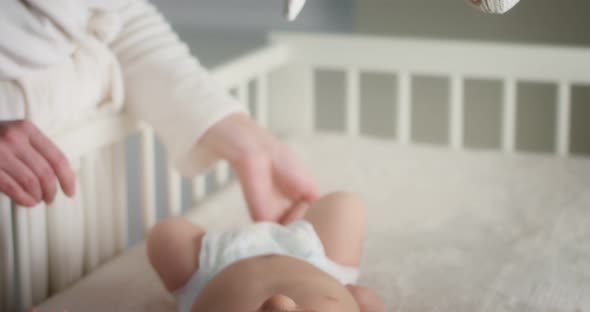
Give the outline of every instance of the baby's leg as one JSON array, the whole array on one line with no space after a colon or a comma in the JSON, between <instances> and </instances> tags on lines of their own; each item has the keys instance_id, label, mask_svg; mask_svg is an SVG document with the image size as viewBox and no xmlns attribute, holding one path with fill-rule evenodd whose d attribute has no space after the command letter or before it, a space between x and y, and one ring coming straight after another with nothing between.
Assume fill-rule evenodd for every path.
<instances>
[{"instance_id":1,"label":"baby's leg","mask_svg":"<svg viewBox=\"0 0 590 312\"><path fill-rule=\"evenodd\" d=\"M341 265L359 267L361 258L366 229L366 215L365 210L359 198L355 194L342 192L328 195L313 203L311 207L305 215L305 219L312 223L322 242L326 251L327 256L333 261Z\"/></svg>"},{"instance_id":2,"label":"baby's leg","mask_svg":"<svg viewBox=\"0 0 590 312\"><path fill-rule=\"evenodd\" d=\"M147 251L150 262L167 289L172 292L179 289L184 286L198 269L201 242L205 232L201 227L179 218L172 218L162 221L154 226L150 232L147 244Z\"/></svg>"},{"instance_id":3,"label":"baby's leg","mask_svg":"<svg viewBox=\"0 0 590 312\"><path fill-rule=\"evenodd\" d=\"M361 202L357 196L351 193L336 193L324 197L311 205L304 218L312 223L324 245L328 258L339 264L347 266L358 267L361 259L364 239L366 234L366 212ZM358 303L361 312L385 312L385 308L382 300L370 289L353 285L347 285L348 290Z\"/></svg>"}]
</instances>

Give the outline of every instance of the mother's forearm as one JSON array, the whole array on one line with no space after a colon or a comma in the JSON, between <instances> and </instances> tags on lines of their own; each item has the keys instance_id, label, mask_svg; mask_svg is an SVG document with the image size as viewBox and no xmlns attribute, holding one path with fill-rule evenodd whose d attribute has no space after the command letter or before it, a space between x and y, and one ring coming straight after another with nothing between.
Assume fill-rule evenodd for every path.
<instances>
[{"instance_id":1,"label":"mother's forearm","mask_svg":"<svg viewBox=\"0 0 590 312\"><path fill-rule=\"evenodd\" d=\"M194 175L211 165L216 159L214 154L196 144L207 130L231 114L238 112L246 112L245 107L228 94L225 89L218 85L209 74L190 53L189 49L178 37L155 7L144 1L134 1L120 12L124 27L112 47L121 65L126 95L126 110L138 118L144 120L153 126L166 147L169 155L184 175Z\"/></svg>"}]
</instances>

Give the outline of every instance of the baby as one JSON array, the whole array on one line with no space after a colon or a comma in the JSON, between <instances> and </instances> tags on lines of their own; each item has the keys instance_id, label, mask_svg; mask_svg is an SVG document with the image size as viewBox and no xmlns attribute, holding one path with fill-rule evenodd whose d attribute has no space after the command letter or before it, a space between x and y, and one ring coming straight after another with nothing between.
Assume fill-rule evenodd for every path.
<instances>
[{"instance_id":1,"label":"baby","mask_svg":"<svg viewBox=\"0 0 590 312\"><path fill-rule=\"evenodd\" d=\"M349 193L336 193L324 197L310 205L299 205L283 225L272 223L255 223L235 231L223 232L207 232L202 228L181 219L172 219L161 222L151 231L148 242L148 254L150 261L167 289L175 295L181 312L284 312L288 311L327 312L384 312L385 308L381 300L370 290L356 285L366 227L365 211L357 197Z\"/></svg>"}]
</instances>

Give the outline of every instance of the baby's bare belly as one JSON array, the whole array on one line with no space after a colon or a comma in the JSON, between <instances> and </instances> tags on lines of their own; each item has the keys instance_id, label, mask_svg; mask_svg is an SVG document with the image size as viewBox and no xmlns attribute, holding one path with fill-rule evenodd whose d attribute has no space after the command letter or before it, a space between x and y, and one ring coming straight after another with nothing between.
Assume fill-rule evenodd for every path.
<instances>
[{"instance_id":1,"label":"baby's bare belly","mask_svg":"<svg viewBox=\"0 0 590 312\"><path fill-rule=\"evenodd\" d=\"M308 297L316 295L319 291L333 290L335 296L344 289L338 281L309 263L291 257L279 255L270 255L247 259L234 263L215 276L205 287L193 304L193 311L253 312L257 310L264 301L275 294L285 294L299 302L305 302Z\"/></svg>"}]
</instances>

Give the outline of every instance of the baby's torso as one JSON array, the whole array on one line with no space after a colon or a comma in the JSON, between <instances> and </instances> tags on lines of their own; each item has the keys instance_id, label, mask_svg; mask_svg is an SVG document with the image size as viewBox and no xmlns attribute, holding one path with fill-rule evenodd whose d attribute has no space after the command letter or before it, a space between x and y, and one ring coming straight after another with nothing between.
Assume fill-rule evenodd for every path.
<instances>
[{"instance_id":1,"label":"baby's torso","mask_svg":"<svg viewBox=\"0 0 590 312\"><path fill-rule=\"evenodd\" d=\"M257 223L233 231L223 232L210 232L203 237L199 258L199 268L184 287L175 292L181 311L189 311L192 305L200 296L205 291L209 292L222 291L228 295L228 287L242 295L246 292L251 296L255 294L265 295L271 285L276 285L280 281L291 281L298 278L308 280L312 277L327 279L333 282L344 284L354 282L359 271L352 268L345 268L338 265L328 259L325 254L324 247L312 224L302 220L286 226L279 225L274 223ZM216 296L203 295L208 298ZM226 282L232 280L231 284Z\"/></svg>"},{"instance_id":2,"label":"baby's torso","mask_svg":"<svg viewBox=\"0 0 590 312\"><path fill-rule=\"evenodd\" d=\"M267 298L278 293L287 295L301 304L307 304L307 300L320 291L332 297L338 298L343 296L341 288L336 286L341 283L328 274L309 263L289 256L272 255L270 256L260 256L236 262L225 269L210 280L192 304L193 311L208 311L213 312L217 311L230 312L256 311ZM249 302L252 306L243 306L244 302ZM221 303L220 298L225 298Z\"/></svg>"}]
</instances>

